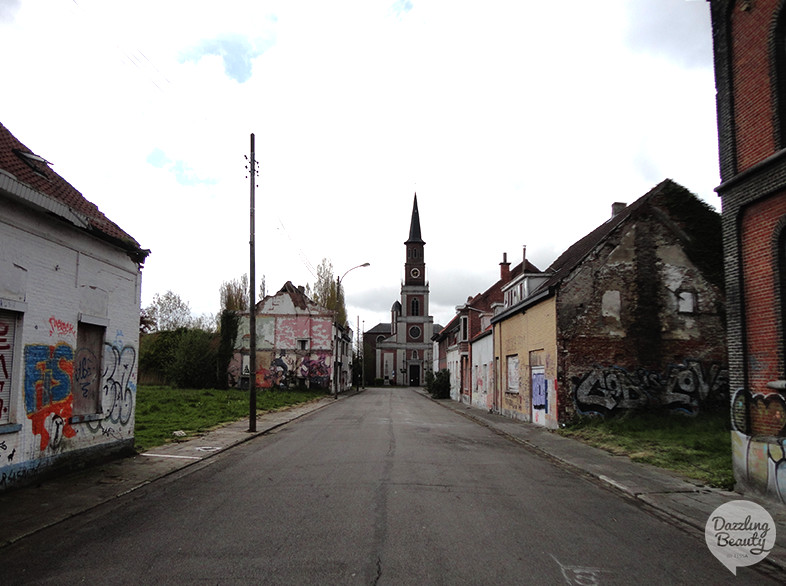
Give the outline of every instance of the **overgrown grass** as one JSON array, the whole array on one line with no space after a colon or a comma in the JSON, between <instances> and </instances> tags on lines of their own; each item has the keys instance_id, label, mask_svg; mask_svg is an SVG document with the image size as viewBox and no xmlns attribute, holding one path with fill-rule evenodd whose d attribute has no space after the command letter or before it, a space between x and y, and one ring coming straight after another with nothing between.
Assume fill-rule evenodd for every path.
<instances>
[{"instance_id":1,"label":"overgrown grass","mask_svg":"<svg viewBox=\"0 0 786 586\"><path fill-rule=\"evenodd\" d=\"M632 461L647 463L670 470L709 486L731 490L734 484L731 456L731 446L729 414L723 411L715 413L703 413L693 418L670 414L633 414L605 419L595 418L583 418L573 425L560 430L560 434L579 440L617 455L628 455Z\"/></svg>"},{"instance_id":2,"label":"overgrown grass","mask_svg":"<svg viewBox=\"0 0 786 586\"><path fill-rule=\"evenodd\" d=\"M249 392L235 389L225 390L196 390L154 386L138 386L136 396L135 448L140 451L172 441L187 439L215 427L220 424L249 417ZM258 390L256 403L258 412L270 411L324 397L324 392L305 391ZM179 438L172 434L180 429L187 435Z\"/></svg>"}]
</instances>

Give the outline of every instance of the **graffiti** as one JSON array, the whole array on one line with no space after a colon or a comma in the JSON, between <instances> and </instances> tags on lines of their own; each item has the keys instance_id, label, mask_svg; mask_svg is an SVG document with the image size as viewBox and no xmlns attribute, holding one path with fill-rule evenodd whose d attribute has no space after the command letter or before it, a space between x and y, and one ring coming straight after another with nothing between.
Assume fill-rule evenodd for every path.
<instances>
[{"instance_id":1,"label":"graffiti","mask_svg":"<svg viewBox=\"0 0 786 586\"><path fill-rule=\"evenodd\" d=\"M285 355L285 351L281 351L280 356L272 360L269 370L263 370L264 375L262 386L266 388L277 387L286 387L289 382L289 367L284 359Z\"/></svg>"},{"instance_id":2,"label":"graffiti","mask_svg":"<svg viewBox=\"0 0 786 586\"><path fill-rule=\"evenodd\" d=\"M32 421L33 434L40 436L40 450L45 450L47 446L56 447L64 437L73 437L77 431L68 423L72 413L72 400L71 383L73 375L73 349L67 344L59 343L55 346L41 345L29 345L25 347L24 358L25 375L24 390L24 400L27 417Z\"/></svg>"},{"instance_id":3,"label":"graffiti","mask_svg":"<svg viewBox=\"0 0 786 586\"><path fill-rule=\"evenodd\" d=\"M94 353L88 348L79 348L74 365L74 373L73 371L74 382L80 395L84 398L88 397L90 392L91 386L96 380L98 373L98 360Z\"/></svg>"},{"instance_id":4,"label":"graffiti","mask_svg":"<svg viewBox=\"0 0 786 586\"><path fill-rule=\"evenodd\" d=\"M777 497L781 503L786 503L786 438L781 437L753 436L747 434L736 427L738 420L736 410L738 404L735 397L733 408L732 453L733 466L736 480L757 492ZM748 392L738 390L737 395ZM779 396L779 401L783 405L783 398Z\"/></svg>"},{"instance_id":5,"label":"graffiti","mask_svg":"<svg viewBox=\"0 0 786 586\"><path fill-rule=\"evenodd\" d=\"M118 423L124 425L128 423L133 412L135 385L133 375L136 362L136 350L131 346L126 346L121 349L107 343L103 377L104 383L104 402L106 418L113 423Z\"/></svg>"},{"instance_id":6,"label":"graffiti","mask_svg":"<svg viewBox=\"0 0 786 586\"><path fill-rule=\"evenodd\" d=\"M684 364L670 365L664 376L642 369L632 373L620 367L602 367L597 365L583 377L573 377L574 399L579 413L605 416L619 410L630 410L660 407L692 415L698 413L701 405L711 396L722 395L728 391L728 371L714 364L706 372L699 361L689 360Z\"/></svg>"},{"instance_id":7,"label":"graffiti","mask_svg":"<svg viewBox=\"0 0 786 586\"><path fill-rule=\"evenodd\" d=\"M318 360L314 360L309 357L304 357L300 366L300 373L302 377L307 379L312 387L323 388L329 388L330 380L330 368L326 361L325 355L323 354L318 356Z\"/></svg>"},{"instance_id":8,"label":"graffiti","mask_svg":"<svg viewBox=\"0 0 786 586\"><path fill-rule=\"evenodd\" d=\"M56 334L60 337L67 336L76 336L76 329L73 324L57 319L52 315L49 320L50 331L49 333L50 337Z\"/></svg>"},{"instance_id":9,"label":"graffiti","mask_svg":"<svg viewBox=\"0 0 786 586\"><path fill-rule=\"evenodd\" d=\"M761 394L757 393L753 394L743 389L738 389L732 399L732 424L735 430L747 435L786 436L786 401L782 395L775 393Z\"/></svg>"},{"instance_id":10,"label":"graffiti","mask_svg":"<svg viewBox=\"0 0 786 586\"><path fill-rule=\"evenodd\" d=\"M39 465L37 464L28 468L19 468L15 470L5 471L0 474L0 486L4 489L14 485L21 484L28 478L34 477L38 471Z\"/></svg>"}]
</instances>

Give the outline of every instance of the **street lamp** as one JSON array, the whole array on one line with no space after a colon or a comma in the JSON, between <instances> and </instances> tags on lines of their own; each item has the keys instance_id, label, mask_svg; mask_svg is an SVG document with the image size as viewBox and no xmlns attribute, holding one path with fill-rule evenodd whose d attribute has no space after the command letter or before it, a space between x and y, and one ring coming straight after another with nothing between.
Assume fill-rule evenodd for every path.
<instances>
[{"instance_id":1,"label":"street lamp","mask_svg":"<svg viewBox=\"0 0 786 586\"><path fill-rule=\"evenodd\" d=\"M338 399L338 395L340 383L339 361L340 355L340 345L337 340L336 347L336 355L334 363L334 398ZM336 295L337 311L338 309L338 305L341 299L341 283L348 273L358 268L362 268L370 266L370 263L366 262L348 269L341 277L337 277L336 288Z\"/></svg>"}]
</instances>

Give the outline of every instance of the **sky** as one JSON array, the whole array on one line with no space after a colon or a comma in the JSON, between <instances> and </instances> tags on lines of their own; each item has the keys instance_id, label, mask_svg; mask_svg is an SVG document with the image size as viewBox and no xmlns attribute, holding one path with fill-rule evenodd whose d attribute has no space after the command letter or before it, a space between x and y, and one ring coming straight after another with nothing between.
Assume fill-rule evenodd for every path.
<instances>
[{"instance_id":1,"label":"sky","mask_svg":"<svg viewBox=\"0 0 786 586\"><path fill-rule=\"evenodd\" d=\"M327 258L337 277L360 264L342 280L351 327L365 329L390 320L390 308L400 295L413 195L417 193L430 294L430 314L443 326L454 316L456 306L495 284L504 252L515 267L524 255L543 271L570 245L610 218L612 202L632 202L669 177L720 211L717 133L709 3L701 0L628 0L539 2L436 0L221 0L0 0L0 122L151 253L142 270L142 307L170 289L188 302L195 316L219 312L221 284L249 272L250 134L255 134L256 275L271 295L288 282L314 285L318 265Z\"/></svg>"}]
</instances>

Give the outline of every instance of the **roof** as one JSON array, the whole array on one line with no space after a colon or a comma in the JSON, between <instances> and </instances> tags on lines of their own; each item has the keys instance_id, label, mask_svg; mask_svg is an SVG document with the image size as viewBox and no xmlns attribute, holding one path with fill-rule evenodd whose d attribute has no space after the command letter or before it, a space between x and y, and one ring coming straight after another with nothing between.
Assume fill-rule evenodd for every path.
<instances>
[{"instance_id":1,"label":"roof","mask_svg":"<svg viewBox=\"0 0 786 586\"><path fill-rule=\"evenodd\" d=\"M142 264L150 251L141 248L138 242L101 212L96 205L87 200L78 190L50 168L51 164L42 157L34 153L11 134L7 128L0 123L0 190L29 206L54 215L72 224L96 237L109 242L125 250L134 261Z\"/></svg>"},{"instance_id":2,"label":"roof","mask_svg":"<svg viewBox=\"0 0 786 586\"><path fill-rule=\"evenodd\" d=\"M415 243L419 243L426 244L422 239L417 201L417 196L415 193L413 204L409 236L405 244Z\"/></svg>"},{"instance_id":3,"label":"roof","mask_svg":"<svg viewBox=\"0 0 786 586\"><path fill-rule=\"evenodd\" d=\"M366 331L365 334L387 334L389 335L392 331L391 324L389 323L380 323L370 329Z\"/></svg>"},{"instance_id":4,"label":"roof","mask_svg":"<svg viewBox=\"0 0 786 586\"><path fill-rule=\"evenodd\" d=\"M670 179L665 179L654 188L566 249L546 270L551 276L527 297L514 307L509 308L492 318L492 322L496 323L550 295L597 247L603 243L622 225L643 215L646 210L654 211L656 217L665 223L680 236L688 256L704 273L711 280L723 287L722 254L714 254L714 250L722 250L720 215L688 190Z\"/></svg>"},{"instance_id":5,"label":"roof","mask_svg":"<svg viewBox=\"0 0 786 586\"><path fill-rule=\"evenodd\" d=\"M705 249L714 247L712 240L719 244L721 238L720 215L688 190L671 179L665 179L654 188L568 248L546 269L553 274L538 290L557 285L571 273L596 247L607 239L618 227L632 218L640 215L644 209L653 206L665 208L669 217L676 223L671 227L679 231L689 229L691 236L684 234L687 255L707 273L715 273L720 269L722 287L722 258L717 259L720 267L713 266L713 259L703 258ZM707 274L711 278L717 275Z\"/></svg>"}]
</instances>

